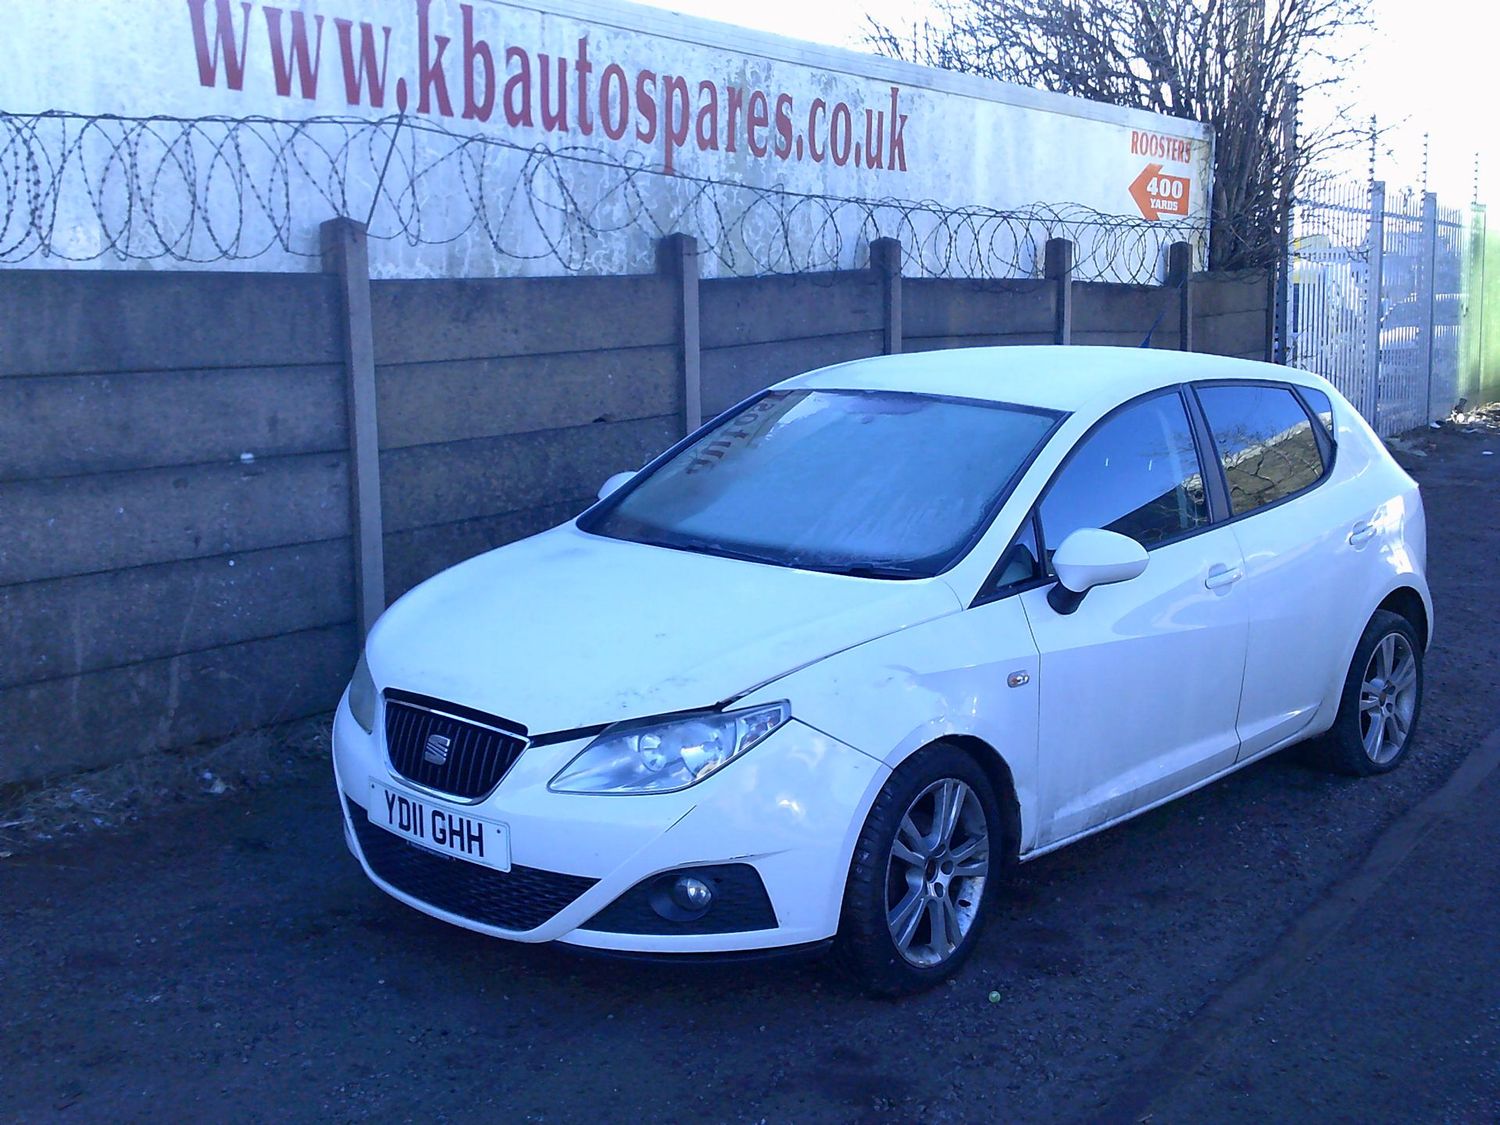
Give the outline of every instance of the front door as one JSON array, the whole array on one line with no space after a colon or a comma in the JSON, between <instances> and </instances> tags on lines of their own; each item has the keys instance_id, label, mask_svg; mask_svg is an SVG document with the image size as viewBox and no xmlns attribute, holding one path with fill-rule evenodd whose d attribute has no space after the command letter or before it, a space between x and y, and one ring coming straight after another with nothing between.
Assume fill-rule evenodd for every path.
<instances>
[{"instance_id":1,"label":"front door","mask_svg":"<svg viewBox=\"0 0 1500 1125\"><path fill-rule=\"evenodd\" d=\"M1244 567L1231 527L1211 525L1199 456L1181 396L1175 389L1134 401L1097 425L1072 453L1038 505L1044 546L1048 556L1072 530L1102 527L1136 539L1150 552L1146 571L1134 580L1093 589L1071 615L1059 613L1049 604L1045 587L1021 595L1039 652L1039 846L1052 845L1164 799L1233 764L1237 751L1236 721L1248 634L1247 616L1235 587Z\"/></svg>"}]
</instances>

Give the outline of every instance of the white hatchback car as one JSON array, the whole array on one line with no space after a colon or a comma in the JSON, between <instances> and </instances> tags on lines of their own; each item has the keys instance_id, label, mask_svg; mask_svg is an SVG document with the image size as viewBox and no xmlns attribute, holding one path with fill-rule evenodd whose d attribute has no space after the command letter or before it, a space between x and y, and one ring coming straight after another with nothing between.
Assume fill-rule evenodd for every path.
<instances>
[{"instance_id":1,"label":"white hatchback car","mask_svg":"<svg viewBox=\"0 0 1500 1125\"><path fill-rule=\"evenodd\" d=\"M465 562L409 591L376 624L333 726L334 762L350 849L379 888L432 916L495 936L641 954L731 954L832 944L873 990L895 994L949 975L973 948L1004 865L1062 847L1316 734L1331 765L1357 775L1389 771L1406 755L1420 708L1423 654L1432 629L1419 490L1348 403L1320 377L1260 363L1152 350L1017 347L924 353L855 361L792 378L734 408L633 474L620 474L578 520Z\"/></svg>"}]
</instances>

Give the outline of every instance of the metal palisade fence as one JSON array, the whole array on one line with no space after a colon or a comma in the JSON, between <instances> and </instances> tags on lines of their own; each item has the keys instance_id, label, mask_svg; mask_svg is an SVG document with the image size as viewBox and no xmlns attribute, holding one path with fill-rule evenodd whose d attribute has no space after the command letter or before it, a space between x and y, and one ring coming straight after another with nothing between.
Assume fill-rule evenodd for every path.
<instances>
[{"instance_id":1,"label":"metal palisade fence","mask_svg":"<svg viewBox=\"0 0 1500 1125\"><path fill-rule=\"evenodd\" d=\"M1289 268L1286 354L1288 363L1321 374L1334 383L1383 437L1446 418L1469 388L1464 366L1464 334L1478 331L1483 307L1470 303L1472 246L1484 244L1484 208L1444 208L1434 193L1388 192L1383 182L1326 181L1297 201Z\"/></svg>"}]
</instances>

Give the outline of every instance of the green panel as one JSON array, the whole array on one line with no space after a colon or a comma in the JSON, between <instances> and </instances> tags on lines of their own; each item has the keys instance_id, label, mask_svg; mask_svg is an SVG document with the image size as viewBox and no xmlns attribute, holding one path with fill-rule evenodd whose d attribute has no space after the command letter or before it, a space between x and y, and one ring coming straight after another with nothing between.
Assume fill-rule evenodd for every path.
<instances>
[{"instance_id":1,"label":"green panel","mask_svg":"<svg viewBox=\"0 0 1500 1125\"><path fill-rule=\"evenodd\" d=\"M1500 224L1487 224L1485 207L1477 204L1471 213L1470 246L1466 284L1468 303L1464 318L1462 363L1460 373L1460 394L1470 400L1471 405L1500 400Z\"/></svg>"}]
</instances>

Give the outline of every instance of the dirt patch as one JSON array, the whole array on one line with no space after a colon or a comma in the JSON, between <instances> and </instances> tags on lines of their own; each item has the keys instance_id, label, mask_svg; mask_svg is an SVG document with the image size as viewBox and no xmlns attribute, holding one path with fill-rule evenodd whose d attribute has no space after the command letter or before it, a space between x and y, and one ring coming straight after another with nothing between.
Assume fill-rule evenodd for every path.
<instances>
[{"instance_id":1,"label":"dirt patch","mask_svg":"<svg viewBox=\"0 0 1500 1125\"><path fill-rule=\"evenodd\" d=\"M1403 465L1411 468L1421 460L1440 451L1491 457L1500 456L1500 403L1492 403L1470 409L1456 409L1448 419L1385 440L1386 445Z\"/></svg>"},{"instance_id":2,"label":"dirt patch","mask_svg":"<svg viewBox=\"0 0 1500 1125\"><path fill-rule=\"evenodd\" d=\"M324 767L331 715L322 715L168 752L145 755L109 767L35 785L13 786L0 790L0 859L101 830L123 827L175 809L214 802L225 797L309 777Z\"/></svg>"}]
</instances>

